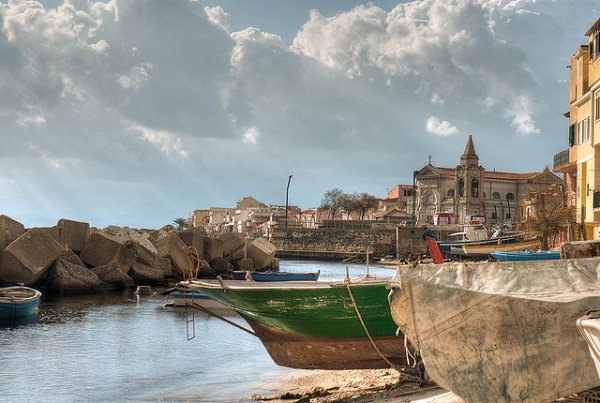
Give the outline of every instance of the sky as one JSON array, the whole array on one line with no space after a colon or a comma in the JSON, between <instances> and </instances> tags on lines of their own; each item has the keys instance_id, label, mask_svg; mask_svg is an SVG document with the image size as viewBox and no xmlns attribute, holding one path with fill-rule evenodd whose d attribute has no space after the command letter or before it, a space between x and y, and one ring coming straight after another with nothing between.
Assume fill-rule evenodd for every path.
<instances>
[{"instance_id":1,"label":"sky","mask_svg":"<svg viewBox=\"0 0 600 403\"><path fill-rule=\"evenodd\" d=\"M436 0L404 1L190 0L34 1L0 0L0 213L31 227L55 225L60 218L87 222L100 229L110 225L157 229L200 208L232 207L247 195L269 205L294 205L305 209L318 207L326 192L336 188L348 193L367 193L382 199L397 184L412 184L412 174L430 162L439 167L455 168L471 134L482 167L505 172L537 172L553 166L553 156L568 147L568 64L579 45L587 43L586 30L599 18L600 0Z\"/></svg>"}]
</instances>

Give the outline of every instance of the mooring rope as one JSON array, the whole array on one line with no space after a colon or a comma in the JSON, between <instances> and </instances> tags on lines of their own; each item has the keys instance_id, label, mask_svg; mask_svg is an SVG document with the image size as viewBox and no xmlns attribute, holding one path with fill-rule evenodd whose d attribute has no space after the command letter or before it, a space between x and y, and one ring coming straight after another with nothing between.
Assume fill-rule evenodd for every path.
<instances>
[{"instance_id":1,"label":"mooring rope","mask_svg":"<svg viewBox=\"0 0 600 403\"><path fill-rule=\"evenodd\" d=\"M347 276L344 281L353 305L358 317L367 336L375 350L386 363L392 368L398 370L398 367L388 360L385 356L380 350L377 346L370 333L359 311L358 306L351 290L350 284L350 280Z\"/></svg>"},{"instance_id":2,"label":"mooring rope","mask_svg":"<svg viewBox=\"0 0 600 403\"><path fill-rule=\"evenodd\" d=\"M188 279L196 279L199 273L200 265L201 264L199 255L198 251L195 247L191 246L191 247L187 248L187 255L189 268L189 272ZM184 275L185 277L185 272Z\"/></svg>"}]
</instances>

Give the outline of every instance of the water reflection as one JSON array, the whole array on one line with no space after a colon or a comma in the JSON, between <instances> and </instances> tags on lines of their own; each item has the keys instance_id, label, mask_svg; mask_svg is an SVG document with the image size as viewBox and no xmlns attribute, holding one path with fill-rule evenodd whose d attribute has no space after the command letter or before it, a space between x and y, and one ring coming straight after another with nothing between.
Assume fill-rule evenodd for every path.
<instances>
[{"instance_id":1,"label":"water reflection","mask_svg":"<svg viewBox=\"0 0 600 403\"><path fill-rule=\"evenodd\" d=\"M0 329L8 329L21 327L25 326L34 325L38 323L38 316L35 314L31 315L11 318L0 318Z\"/></svg>"}]
</instances>

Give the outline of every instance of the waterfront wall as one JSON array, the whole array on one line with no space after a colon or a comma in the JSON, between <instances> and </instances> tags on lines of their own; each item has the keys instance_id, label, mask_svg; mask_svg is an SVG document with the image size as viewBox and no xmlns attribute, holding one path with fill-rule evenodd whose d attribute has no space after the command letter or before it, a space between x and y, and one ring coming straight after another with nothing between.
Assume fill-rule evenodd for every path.
<instances>
[{"instance_id":1,"label":"waterfront wall","mask_svg":"<svg viewBox=\"0 0 600 403\"><path fill-rule=\"evenodd\" d=\"M426 242L421 238L427 227L400 227L393 225L374 225L372 226L358 229L348 228L320 228L316 229L298 228L279 228L274 231L271 240L272 244L278 249L277 257L300 258L308 258L345 259L354 256L361 259L365 257L368 248L371 258L381 258L389 256L410 260L413 255L423 254L427 251ZM441 239L445 238L447 230L436 229L436 235Z\"/></svg>"}]
</instances>

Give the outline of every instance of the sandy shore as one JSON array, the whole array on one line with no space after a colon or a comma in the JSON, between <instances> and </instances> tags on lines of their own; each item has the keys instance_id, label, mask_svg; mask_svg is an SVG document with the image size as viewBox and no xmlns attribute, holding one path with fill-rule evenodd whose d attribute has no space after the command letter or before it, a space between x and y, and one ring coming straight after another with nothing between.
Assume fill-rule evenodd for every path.
<instances>
[{"instance_id":1,"label":"sandy shore","mask_svg":"<svg viewBox=\"0 0 600 403\"><path fill-rule=\"evenodd\" d=\"M414 376L406 374L401 374L391 368L381 370L350 370L336 371L314 370L295 370L284 377L267 383L261 387L274 393L267 396L253 396L253 400L261 402L284 403L296 402L309 403L322 403L345 402L349 401L361 403L367 402L400 403L408 402L419 403L465 403L462 399L432 383L424 383Z\"/></svg>"}]
</instances>

